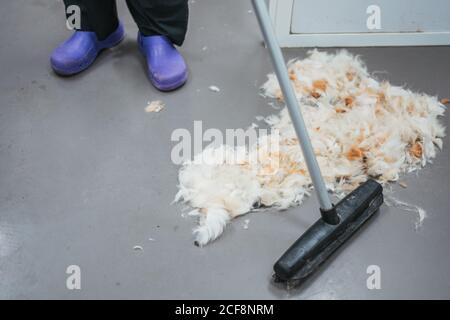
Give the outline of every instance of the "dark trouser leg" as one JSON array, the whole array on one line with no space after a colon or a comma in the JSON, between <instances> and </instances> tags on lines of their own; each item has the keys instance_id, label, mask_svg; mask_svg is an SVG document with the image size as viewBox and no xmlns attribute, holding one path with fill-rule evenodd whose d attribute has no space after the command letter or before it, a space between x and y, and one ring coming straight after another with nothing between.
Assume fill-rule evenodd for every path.
<instances>
[{"instance_id":1,"label":"dark trouser leg","mask_svg":"<svg viewBox=\"0 0 450 320\"><path fill-rule=\"evenodd\" d=\"M92 31L96 33L99 40L104 40L109 35L117 29L119 22L117 14L116 0L64 0L66 7L73 5L79 6L81 10L81 31Z\"/></svg>"},{"instance_id":2,"label":"dark trouser leg","mask_svg":"<svg viewBox=\"0 0 450 320\"><path fill-rule=\"evenodd\" d=\"M187 30L189 11L188 4L188 0L127 0L128 6L133 17L137 24L142 35L146 36L159 35L167 36L173 43L180 46L184 41Z\"/></svg>"}]
</instances>

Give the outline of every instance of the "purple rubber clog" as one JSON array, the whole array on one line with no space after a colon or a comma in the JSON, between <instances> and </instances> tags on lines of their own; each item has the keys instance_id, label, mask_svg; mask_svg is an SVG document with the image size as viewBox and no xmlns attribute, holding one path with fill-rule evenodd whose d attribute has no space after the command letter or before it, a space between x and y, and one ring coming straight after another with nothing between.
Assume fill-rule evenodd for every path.
<instances>
[{"instance_id":1,"label":"purple rubber clog","mask_svg":"<svg viewBox=\"0 0 450 320\"><path fill-rule=\"evenodd\" d=\"M145 56L147 62L149 79L158 90L165 91L172 91L182 86L187 82L188 76L188 70L185 60L172 43L166 36L142 36L139 32L138 37L138 42L141 53Z\"/></svg>"},{"instance_id":2,"label":"purple rubber clog","mask_svg":"<svg viewBox=\"0 0 450 320\"><path fill-rule=\"evenodd\" d=\"M96 32L79 31L75 31L71 37L55 49L50 58L51 66L57 74L65 76L73 75L81 72L90 67L102 50L111 48L119 44L125 38L125 33L123 25L120 22L118 28L104 40L99 41L95 33Z\"/></svg>"}]
</instances>

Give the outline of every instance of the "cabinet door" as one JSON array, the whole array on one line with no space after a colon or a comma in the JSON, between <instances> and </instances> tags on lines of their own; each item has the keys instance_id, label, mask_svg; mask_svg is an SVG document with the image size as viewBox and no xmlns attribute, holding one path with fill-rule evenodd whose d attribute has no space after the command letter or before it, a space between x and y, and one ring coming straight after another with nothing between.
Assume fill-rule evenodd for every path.
<instances>
[{"instance_id":1,"label":"cabinet door","mask_svg":"<svg viewBox=\"0 0 450 320\"><path fill-rule=\"evenodd\" d=\"M450 45L450 0L309 0L270 0L270 10L278 40L282 47L340 47L363 46L399 46Z\"/></svg>"},{"instance_id":2,"label":"cabinet door","mask_svg":"<svg viewBox=\"0 0 450 320\"><path fill-rule=\"evenodd\" d=\"M389 33L408 32L441 32L450 31L450 0L340 0L336 1L322 0L294 0L292 13L291 32L295 34L330 33L356 33L379 32ZM376 5L380 10L380 29L369 29L367 25L367 20L371 14L366 12L371 5Z\"/></svg>"}]
</instances>

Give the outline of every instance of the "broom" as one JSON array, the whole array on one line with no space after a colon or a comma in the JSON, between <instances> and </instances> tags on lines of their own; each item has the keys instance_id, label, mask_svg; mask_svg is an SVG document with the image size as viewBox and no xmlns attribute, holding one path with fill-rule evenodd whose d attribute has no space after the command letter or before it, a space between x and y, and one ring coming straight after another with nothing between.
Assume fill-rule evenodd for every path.
<instances>
[{"instance_id":1,"label":"broom","mask_svg":"<svg viewBox=\"0 0 450 320\"><path fill-rule=\"evenodd\" d=\"M301 111L292 86L281 50L278 44L271 24L271 20L264 0L252 0L255 11L266 43L269 50L279 83L308 168L320 205L321 218L305 232L301 236L282 256L274 265L275 277L276 281L292 283L301 283L315 271L346 241L366 222L375 214L383 203L383 187L377 182L370 179L356 189L334 206L331 201L315 155L312 146Z\"/></svg>"}]
</instances>

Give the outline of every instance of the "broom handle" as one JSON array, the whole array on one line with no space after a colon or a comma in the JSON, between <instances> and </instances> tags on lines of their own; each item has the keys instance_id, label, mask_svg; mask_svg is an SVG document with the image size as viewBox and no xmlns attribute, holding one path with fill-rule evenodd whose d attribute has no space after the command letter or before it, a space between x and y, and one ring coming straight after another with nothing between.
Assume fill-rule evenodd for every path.
<instances>
[{"instance_id":1,"label":"broom handle","mask_svg":"<svg viewBox=\"0 0 450 320\"><path fill-rule=\"evenodd\" d=\"M252 0L255 11L263 34L270 53L277 77L293 124L302 149L303 154L315 189L319 200L321 209L327 211L332 209L333 207L329 196L316 158L313 149L300 108L300 107L290 80L282 52L275 36L272 25L272 21L268 13L267 7L264 0Z\"/></svg>"}]
</instances>

